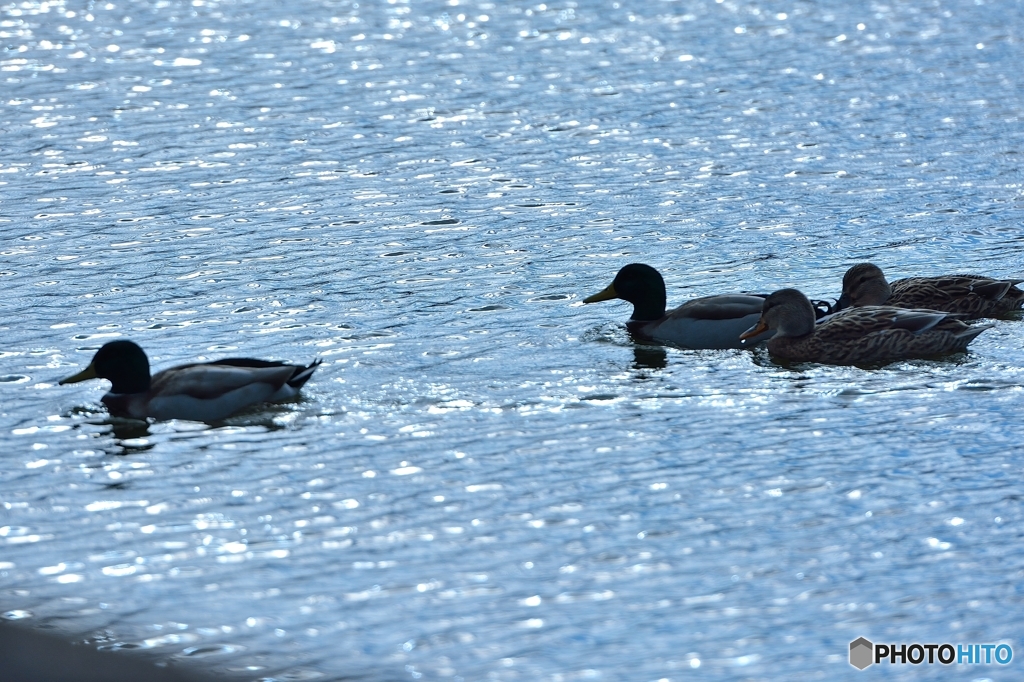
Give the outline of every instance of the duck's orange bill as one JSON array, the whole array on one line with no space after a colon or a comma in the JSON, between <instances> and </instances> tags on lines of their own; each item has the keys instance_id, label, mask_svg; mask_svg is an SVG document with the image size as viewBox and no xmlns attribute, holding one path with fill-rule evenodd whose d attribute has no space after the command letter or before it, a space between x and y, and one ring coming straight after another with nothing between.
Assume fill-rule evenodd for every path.
<instances>
[{"instance_id":1,"label":"duck's orange bill","mask_svg":"<svg viewBox=\"0 0 1024 682\"><path fill-rule=\"evenodd\" d=\"M600 292L589 297L583 300L583 303L590 303L608 300L618 298L618 296L613 284L611 284Z\"/></svg>"},{"instance_id":2,"label":"duck's orange bill","mask_svg":"<svg viewBox=\"0 0 1024 682\"><path fill-rule=\"evenodd\" d=\"M98 378L94 366L91 362L86 369L79 373L69 377L62 379L58 382L59 385L63 385L71 383L76 383L90 379Z\"/></svg>"},{"instance_id":3,"label":"duck's orange bill","mask_svg":"<svg viewBox=\"0 0 1024 682\"><path fill-rule=\"evenodd\" d=\"M739 336L739 340L745 340L759 335L769 330L769 329L762 317L755 325L748 329Z\"/></svg>"}]
</instances>

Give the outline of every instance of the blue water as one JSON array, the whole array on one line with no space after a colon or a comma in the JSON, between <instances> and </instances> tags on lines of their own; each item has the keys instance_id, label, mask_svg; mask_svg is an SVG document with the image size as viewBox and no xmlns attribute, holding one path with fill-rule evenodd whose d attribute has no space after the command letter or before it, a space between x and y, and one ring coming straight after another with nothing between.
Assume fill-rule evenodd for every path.
<instances>
[{"instance_id":1,"label":"blue water","mask_svg":"<svg viewBox=\"0 0 1024 682\"><path fill-rule=\"evenodd\" d=\"M1000 321L959 357L866 369L775 365L764 351L690 351L633 345L625 333L626 303L580 304L630 261L650 262L666 276L670 306L701 294L798 286L814 297L836 297L847 266L872 259L892 277L969 271L1005 277L1024 274L1024 84L1020 70L1024 7L1019 1L869 4L689 2L159 2L19 2L0 6L0 384L0 610L6 618L67 633L100 648L142 649L164 661L253 679L496 680L862 679L1021 679L1018 659L1007 666L879 666L861 674L847 664L848 642L1006 642L1022 657L1023 322ZM105 383L55 384L84 366L101 343L123 336L142 344L156 367L236 355L323 363L298 402L256 408L219 424L110 422L99 402Z\"/></svg>"}]
</instances>

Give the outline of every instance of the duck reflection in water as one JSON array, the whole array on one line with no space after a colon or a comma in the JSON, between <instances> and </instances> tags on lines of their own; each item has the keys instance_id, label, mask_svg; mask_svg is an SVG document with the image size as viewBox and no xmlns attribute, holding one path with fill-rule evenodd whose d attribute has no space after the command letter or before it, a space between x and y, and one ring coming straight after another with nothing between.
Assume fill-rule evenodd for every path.
<instances>
[{"instance_id":1,"label":"duck reflection in water","mask_svg":"<svg viewBox=\"0 0 1024 682\"><path fill-rule=\"evenodd\" d=\"M109 434L119 441L127 441L146 438L151 435L149 429L149 422L139 420L117 419L112 419L101 423L111 427Z\"/></svg>"},{"instance_id":2,"label":"duck reflection in water","mask_svg":"<svg viewBox=\"0 0 1024 682\"><path fill-rule=\"evenodd\" d=\"M113 417L100 421L91 421L85 423L104 429L91 434L102 439L112 438L113 442L99 448L111 456L126 456L138 454L151 450L161 441L161 430L167 434L166 426L155 434L149 429L155 424L148 421ZM270 433L288 428L276 419L280 416L290 414L287 409L266 409L271 406L266 406L261 410L254 410L214 424L199 425L205 430L228 427L245 429L243 430ZM170 433L178 433L177 429L171 429Z\"/></svg>"},{"instance_id":3,"label":"duck reflection in water","mask_svg":"<svg viewBox=\"0 0 1024 682\"><path fill-rule=\"evenodd\" d=\"M660 370L666 368L668 364L668 357L666 351L660 347L638 344L633 347L634 357L634 361L633 368L637 370Z\"/></svg>"},{"instance_id":4,"label":"duck reflection in water","mask_svg":"<svg viewBox=\"0 0 1024 682\"><path fill-rule=\"evenodd\" d=\"M89 426L100 429L95 431L89 429L91 436L101 439L103 443L98 449L112 456L128 456L142 453L152 449L156 445L150 441L151 434L149 429L150 425L147 421L114 417L101 420L84 422Z\"/></svg>"}]
</instances>

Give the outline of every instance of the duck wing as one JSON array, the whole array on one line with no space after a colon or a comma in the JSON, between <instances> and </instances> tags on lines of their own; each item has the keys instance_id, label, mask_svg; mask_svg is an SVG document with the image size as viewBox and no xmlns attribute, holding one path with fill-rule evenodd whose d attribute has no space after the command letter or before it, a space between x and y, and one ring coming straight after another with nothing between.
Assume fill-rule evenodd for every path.
<instances>
[{"instance_id":1,"label":"duck wing","mask_svg":"<svg viewBox=\"0 0 1024 682\"><path fill-rule=\"evenodd\" d=\"M789 360L823 362L833 364L882 364L902 359L930 357L964 350L973 339L992 325L968 325L960 319L961 315L931 310L905 309L888 306L865 306L841 311L818 323L813 333L805 337L793 339L772 339L768 345L773 354Z\"/></svg>"},{"instance_id":2,"label":"duck wing","mask_svg":"<svg viewBox=\"0 0 1024 682\"><path fill-rule=\"evenodd\" d=\"M283 388L295 373L295 367L290 365L252 366L211 363L177 366L160 372L153 376L148 398L147 414L158 419L184 419L202 421L216 421L253 404L270 400Z\"/></svg>"},{"instance_id":3,"label":"duck wing","mask_svg":"<svg viewBox=\"0 0 1024 682\"><path fill-rule=\"evenodd\" d=\"M856 339L875 332L900 329L918 335L932 329L942 329L946 331L959 331L969 327L958 319L958 315L932 310L910 309L887 306L864 306L843 310L821 321L816 330L824 336L836 339Z\"/></svg>"},{"instance_id":4,"label":"duck wing","mask_svg":"<svg viewBox=\"0 0 1024 682\"><path fill-rule=\"evenodd\" d=\"M754 314L760 315L763 309L764 297L745 294L725 294L704 297L693 299L666 314L665 319L686 319L716 321L722 321L738 319Z\"/></svg>"},{"instance_id":5,"label":"duck wing","mask_svg":"<svg viewBox=\"0 0 1024 682\"><path fill-rule=\"evenodd\" d=\"M293 369L292 375L285 384L295 389L301 388L312 375L316 368L322 364L322 360L318 358L308 365L295 365L278 361L271 361L249 358L228 358L206 363L210 365L221 365L248 368L266 368L289 367Z\"/></svg>"},{"instance_id":6,"label":"duck wing","mask_svg":"<svg viewBox=\"0 0 1024 682\"><path fill-rule=\"evenodd\" d=\"M957 278L931 278L919 277L897 280L891 284L891 294L888 300L889 304L904 307L941 309L951 304L957 299L971 294L969 286L964 286L964 282Z\"/></svg>"},{"instance_id":7,"label":"duck wing","mask_svg":"<svg viewBox=\"0 0 1024 682\"><path fill-rule=\"evenodd\" d=\"M997 300L1003 296L1010 288L1024 282L1022 279L1002 279L970 274L956 274L933 279L948 280L956 280L960 281L974 292L984 296L992 296L992 300Z\"/></svg>"},{"instance_id":8,"label":"duck wing","mask_svg":"<svg viewBox=\"0 0 1024 682\"><path fill-rule=\"evenodd\" d=\"M898 280L892 284L892 295L887 303L901 307L928 308L966 314L972 317L999 316L1019 307L1024 300L1024 293L1016 287L1020 280L1008 279L1003 280L968 274L960 274L937 277L923 277Z\"/></svg>"},{"instance_id":9,"label":"duck wing","mask_svg":"<svg viewBox=\"0 0 1024 682\"><path fill-rule=\"evenodd\" d=\"M276 391L293 375L295 368L284 363L264 366L252 366L218 363L200 363L180 366L161 371L153 377L150 391L152 395L184 395L203 400L210 400L247 386L256 385L264 385Z\"/></svg>"},{"instance_id":10,"label":"duck wing","mask_svg":"<svg viewBox=\"0 0 1024 682\"><path fill-rule=\"evenodd\" d=\"M670 311L659 320L642 324L641 334L654 340L671 343L688 349L710 349L747 348L769 336L769 333L750 340L745 344L740 341L739 336L759 319L765 301L762 297L744 294L724 294L693 299Z\"/></svg>"}]
</instances>

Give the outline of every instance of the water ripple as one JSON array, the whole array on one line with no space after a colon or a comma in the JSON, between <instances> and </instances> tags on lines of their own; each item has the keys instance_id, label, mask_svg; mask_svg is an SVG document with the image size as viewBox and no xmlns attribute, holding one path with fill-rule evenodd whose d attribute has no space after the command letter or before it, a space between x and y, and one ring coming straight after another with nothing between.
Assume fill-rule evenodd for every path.
<instances>
[{"instance_id":1,"label":"water ripple","mask_svg":"<svg viewBox=\"0 0 1024 682\"><path fill-rule=\"evenodd\" d=\"M874 259L893 277L967 270L1013 277L1021 275L1021 100L1014 39L1020 18L999 6L954 1L940 13L909 5L831 8L621 2L600 6L473 2L263 4L200 0L78 6L28 1L0 8L3 155L1 382L8 393L0 419L7 465L0 477L0 601L3 617L83 633L99 648L141 648L259 679L672 679L697 670L710 679L819 678L846 669L847 642L862 635L893 641L1010 641L1021 620L1006 601L1019 591L1021 330L1018 320L1000 321L959 357L869 369L774 364L764 351L691 351L633 344L623 326L627 304L580 305L626 262L649 261L665 274L671 305L707 293L799 286L813 296L835 298L848 265ZM108 339L135 338L158 367L231 355L326 360L298 401L255 408L215 425L107 419L97 383L56 387Z\"/></svg>"}]
</instances>

